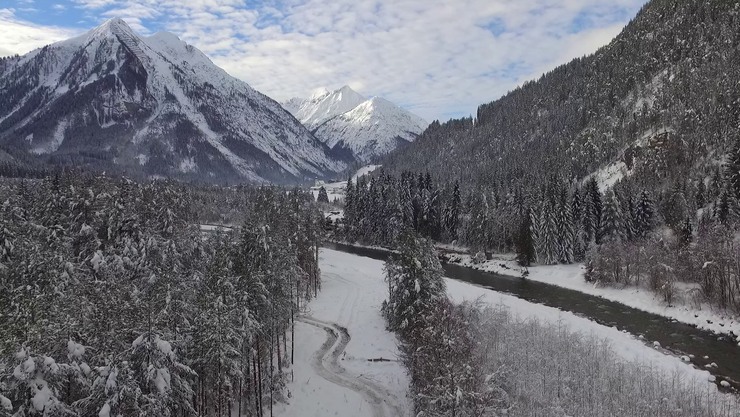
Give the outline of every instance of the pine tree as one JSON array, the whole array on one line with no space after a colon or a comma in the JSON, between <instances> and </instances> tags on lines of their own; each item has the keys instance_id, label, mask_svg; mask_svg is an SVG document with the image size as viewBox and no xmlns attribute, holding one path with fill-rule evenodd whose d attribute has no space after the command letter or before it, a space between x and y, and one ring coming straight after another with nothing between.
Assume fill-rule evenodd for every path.
<instances>
[{"instance_id":1,"label":"pine tree","mask_svg":"<svg viewBox=\"0 0 740 417\"><path fill-rule=\"evenodd\" d=\"M356 193L356 187L353 185L352 178L349 178L345 188L344 209L345 237L350 241L356 240L356 236L357 220L359 215L358 210L358 199Z\"/></svg>"},{"instance_id":2,"label":"pine tree","mask_svg":"<svg viewBox=\"0 0 740 417\"><path fill-rule=\"evenodd\" d=\"M640 238L645 238L653 229L655 222L655 211L653 202L647 190L643 190L640 195L640 197L636 207L635 216L635 227L636 235Z\"/></svg>"},{"instance_id":3,"label":"pine tree","mask_svg":"<svg viewBox=\"0 0 740 417\"><path fill-rule=\"evenodd\" d=\"M637 213L637 206L635 200L631 194L627 196L626 205L623 211L623 215L625 227L625 233L627 241L633 241L637 236L636 223Z\"/></svg>"},{"instance_id":4,"label":"pine tree","mask_svg":"<svg viewBox=\"0 0 740 417\"><path fill-rule=\"evenodd\" d=\"M690 219L686 218L683 223L680 231L679 240L680 244L685 247L689 246L693 240L693 227Z\"/></svg>"},{"instance_id":5,"label":"pine tree","mask_svg":"<svg viewBox=\"0 0 740 417\"><path fill-rule=\"evenodd\" d=\"M715 210L715 215L723 225L731 225L735 224L737 219L738 205L734 192L729 184L721 191Z\"/></svg>"},{"instance_id":6,"label":"pine tree","mask_svg":"<svg viewBox=\"0 0 740 417\"><path fill-rule=\"evenodd\" d=\"M726 180L728 181L736 199L740 200L740 139L738 139L733 146L733 147L729 154L724 167Z\"/></svg>"},{"instance_id":7,"label":"pine tree","mask_svg":"<svg viewBox=\"0 0 740 417\"><path fill-rule=\"evenodd\" d=\"M329 200L327 192L324 186L321 186L317 197L317 202L322 203L329 203Z\"/></svg>"},{"instance_id":8,"label":"pine tree","mask_svg":"<svg viewBox=\"0 0 740 417\"><path fill-rule=\"evenodd\" d=\"M519 265L527 267L536 261L536 256L533 238L532 235L532 225L531 216L528 212L521 219L514 243L516 248L517 255L516 259Z\"/></svg>"},{"instance_id":9,"label":"pine tree","mask_svg":"<svg viewBox=\"0 0 740 417\"><path fill-rule=\"evenodd\" d=\"M600 234L602 242L620 242L625 240L625 231L623 214L622 212L620 203L617 196L613 190L609 190L606 195L604 210L601 226Z\"/></svg>"},{"instance_id":10,"label":"pine tree","mask_svg":"<svg viewBox=\"0 0 740 417\"><path fill-rule=\"evenodd\" d=\"M601 194L596 179L592 177L586 184L585 189L585 199L583 219L584 219L583 227L586 240L589 243L594 242L599 243L599 231L601 227L601 220L603 207L602 203Z\"/></svg>"},{"instance_id":11,"label":"pine tree","mask_svg":"<svg viewBox=\"0 0 740 417\"><path fill-rule=\"evenodd\" d=\"M705 184L703 178L698 181L695 197L696 208L701 209L705 207L707 203L706 196L707 192Z\"/></svg>"},{"instance_id":12,"label":"pine tree","mask_svg":"<svg viewBox=\"0 0 740 417\"><path fill-rule=\"evenodd\" d=\"M441 301L446 299L446 290L443 278L444 274L433 246L428 240L417 238L410 230L403 232L399 240L399 255L391 258L385 265L386 277L389 287L389 296L383 311L390 330L397 331L404 337L413 339L415 333L426 325L425 320Z\"/></svg>"},{"instance_id":13,"label":"pine tree","mask_svg":"<svg viewBox=\"0 0 740 417\"><path fill-rule=\"evenodd\" d=\"M664 220L667 225L675 229L679 229L683 221L688 215L688 204L682 188L677 184L667 192L662 201L661 208L661 212Z\"/></svg>"},{"instance_id":14,"label":"pine tree","mask_svg":"<svg viewBox=\"0 0 740 417\"><path fill-rule=\"evenodd\" d=\"M538 257L539 262L549 265L557 264L559 260L560 244L558 235L557 212L556 202L551 200L543 204L543 208L540 214L540 225L539 236L541 244L541 248Z\"/></svg>"},{"instance_id":15,"label":"pine tree","mask_svg":"<svg viewBox=\"0 0 740 417\"><path fill-rule=\"evenodd\" d=\"M559 245L559 249L558 260L562 263L569 264L574 262L575 244L575 235L573 219L572 205L568 199L568 193L566 187L561 185L559 200L557 206L558 210L557 215L557 225Z\"/></svg>"},{"instance_id":16,"label":"pine tree","mask_svg":"<svg viewBox=\"0 0 740 417\"><path fill-rule=\"evenodd\" d=\"M587 241L583 226L584 222L583 217L583 207L581 193L579 189L575 189L571 203L572 205L573 221L575 234L574 241L574 261L579 262L583 261L585 257L587 249L586 243Z\"/></svg>"}]
</instances>

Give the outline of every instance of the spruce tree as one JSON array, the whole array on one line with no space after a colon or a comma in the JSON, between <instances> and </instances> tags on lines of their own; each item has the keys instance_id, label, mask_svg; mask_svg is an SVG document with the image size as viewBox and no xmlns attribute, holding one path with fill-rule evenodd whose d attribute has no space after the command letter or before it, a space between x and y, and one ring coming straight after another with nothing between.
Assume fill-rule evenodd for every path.
<instances>
[{"instance_id":1,"label":"spruce tree","mask_svg":"<svg viewBox=\"0 0 740 417\"><path fill-rule=\"evenodd\" d=\"M729 154L724 167L726 180L728 181L736 199L740 200L740 139L738 139L733 146L733 147Z\"/></svg>"},{"instance_id":2,"label":"spruce tree","mask_svg":"<svg viewBox=\"0 0 740 417\"><path fill-rule=\"evenodd\" d=\"M625 231L623 214L622 212L620 203L617 196L613 190L609 190L606 194L605 203L600 233L601 242L622 242L625 238Z\"/></svg>"},{"instance_id":3,"label":"spruce tree","mask_svg":"<svg viewBox=\"0 0 740 417\"><path fill-rule=\"evenodd\" d=\"M357 207L358 203L356 193L356 189L351 178L349 178L345 189L344 208L345 238L353 242L356 238L355 230L357 225L358 213Z\"/></svg>"},{"instance_id":4,"label":"spruce tree","mask_svg":"<svg viewBox=\"0 0 740 417\"><path fill-rule=\"evenodd\" d=\"M655 211L654 204L647 190L643 190L640 195L640 197L636 207L635 216L635 229L637 237L642 238L646 237L652 230L655 224Z\"/></svg>"},{"instance_id":5,"label":"spruce tree","mask_svg":"<svg viewBox=\"0 0 740 417\"><path fill-rule=\"evenodd\" d=\"M430 241L417 237L411 230L405 230L399 238L399 254L392 257L386 264L385 268L389 291L388 301L384 304L383 312L390 330L397 331L405 338L413 338L415 333L425 326L425 320L441 301L446 299L446 287L443 278L444 274L433 246Z\"/></svg>"},{"instance_id":6,"label":"spruce tree","mask_svg":"<svg viewBox=\"0 0 740 417\"><path fill-rule=\"evenodd\" d=\"M558 258L560 263L568 264L573 263L575 255L575 235L573 218L572 205L568 199L568 193L566 187L561 185L559 200L557 206L558 210L557 215L557 223L559 246L559 254Z\"/></svg>"},{"instance_id":7,"label":"spruce tree","mask_svg":"<svg viewBox=\"0 0 740 417\"><path fill-rule=\"evenodd\" d=\"M583 219L583 227L587 244L594 242L599 243L599 231L601 227L601 219L603 207L602 203L601 194L596 179L593 177L586 182L584 199L585 199Z\"/></svg>"},{"instance_id":8,"label":"spruce tree","mask_svg":"<svg viewBox=\"0 0 740 417\"><path fill-rule=\"evenodd\" d=\"M517 255L516 259L519 265L526 267L530 266L534 262L536 261L536 256L533 238L532 235L532 226L531 215L528 213L521 218L518 230L514 241Z\"/></svg>"},{"instance_id":9,"label":"spruce tree","mask_svg":"<svg viewBox=\"0 0 740 417\"><path fill-rule=\"evenodd\" d=\"M324 186L321 186L317 197L317 202L322 203L329 203L329 200L327 192Z\"/></svg>"},{"instance_id":10,"label":"spruce tree","mask_svg":"<svg viewBox=\"0 0 740 417\"><path fill-rule=\"evenodd\" d=\"M696 208L701 209L705 207L707 203L706 199L706 195L707 191L703 178L698 181L695 197Z\"/></svg>"},{"instance_id":11,"label":"spruce tree","mask_svg":"<svg viewBox=\"0 0 740 417\"><path fill-rule=\"evenodd\" d=\"M690 245L693 240L693 227L690 218L687 217L684 221L680 230L679 238L679 242L682 246L686 247Z\"/></svg>"}]
</instances>

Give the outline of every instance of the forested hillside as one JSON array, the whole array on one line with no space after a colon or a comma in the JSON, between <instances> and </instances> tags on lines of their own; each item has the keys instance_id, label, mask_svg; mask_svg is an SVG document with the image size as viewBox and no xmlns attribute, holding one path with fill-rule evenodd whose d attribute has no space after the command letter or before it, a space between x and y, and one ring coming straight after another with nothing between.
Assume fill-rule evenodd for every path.
<instances>
[{"instance_id":1,"label":"forested hillside","mask_svg":"<svg viewBox=\"0 0 740 417\"><path fill-rule=\"evenodd\" d=\"M190 188L175 182L136 183L124 178L110 178L73 172L38 180L0 180L0 397L0 415L142 416L229 415L232 409L243 415L259 415L283 395L284 375L293 347L288 341L293 318L319 286L317 253L320 219L308 193L272 188ZM198 223L203 221L230 221L244 225L238 232L203 234Z\"/></svg>"},{"instance_id":2,"label":"forested hillside","mask_svg":"<svg viewBox=\"0 0 740 417\"><path fill-rule=\"evenodd\" d=\"M574 181L618 161L625 162L625 173L656 192L677 184L694 190L699 183L711 177L738 136L740 109L740 65L740 7L735 1L653 0L647 4L618 37L593 55L572 61L513 91L502 98L479 107L476 119L452 120L443 124L434 122L413 145L389 157L385 164L386 169L422 171L472 184L538 187L553 173Z\"/></svg>"}]
</instances>

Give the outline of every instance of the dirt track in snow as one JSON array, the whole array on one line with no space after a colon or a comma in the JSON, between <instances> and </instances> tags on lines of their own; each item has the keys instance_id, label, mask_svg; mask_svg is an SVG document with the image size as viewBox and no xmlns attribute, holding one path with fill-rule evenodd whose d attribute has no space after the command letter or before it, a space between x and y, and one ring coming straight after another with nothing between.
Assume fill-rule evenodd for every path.
<instances>
[{"instance_id":1,"label":"dirt track in snow","mask_svg":"<svg viewBox=\"0 0 740 417\"><path fill-rule=\"evenodd\" d=\"M327 339L313 357L311 364L315 372L325 380L349 389L361 395L373 409L373 417L397 417L405 415L404 408L395 396L384 387L359 375L352 375L339 363L342 358L345 348L349 344L351 337L347 329L336 324L322 321L309 317L299 317L298 321L324 330L327 335Z\"/></svg>"}]
</instances>

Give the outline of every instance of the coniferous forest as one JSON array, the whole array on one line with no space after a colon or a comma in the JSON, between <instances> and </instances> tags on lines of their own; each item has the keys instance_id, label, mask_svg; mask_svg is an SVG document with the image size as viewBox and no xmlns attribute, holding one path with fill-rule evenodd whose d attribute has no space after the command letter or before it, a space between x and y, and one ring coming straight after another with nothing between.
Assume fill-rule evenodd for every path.
<instances>
[{"instance_id":1,"label":"coniferous forest","mask_svg":"<svg viewBox=\"0 0 740 417\"><path fill-rule=\"evenodd\" d=\"M317 255L321 218L305 191L265 187L193 187L170 181L139 183L126 179L71 172L40 180L4 179L0 182L0 291L0 416L104 416L231 415L263 415L284 393L285 369L290 365L294 347L290 335L295 315L320 287ZM218 222L240 224L237 232L203 233L199 224Z\"/></svg>"},{"instance_id":2,"label":"coniferous forest","mask_svg":"<svg viewBox=\"0 0 740 417\"><path fill-rule=\"evenodd\" d=\"M345 218L335 234L338 239L396 248L400 231L408 228L437 242L452 243L472 248L472 252L516 252L518 261L522 266L583 263L587 266L586 280L608 285L636 285L655 291L668 303L674 301L677 282L698 284L701 298L723 309L740 313L740 272L735 261L735 231L740 227L738 205L740 191L734 184L740 165L740 148L736 148L729 160L717 173L708 186L692 190L675 187L655 193L630 181L622 181L606 191L601 189L595 177L579 182L567 181L554 175L538 187L507 187L505 183L462 189L459 183L435 181L431 175L402 172L398 178L385 173L348 182L344 203Z\"/></svg>"}]
</instances>

